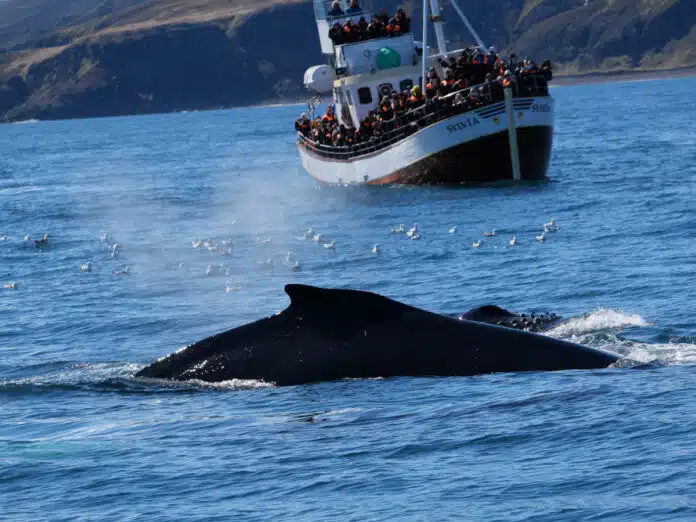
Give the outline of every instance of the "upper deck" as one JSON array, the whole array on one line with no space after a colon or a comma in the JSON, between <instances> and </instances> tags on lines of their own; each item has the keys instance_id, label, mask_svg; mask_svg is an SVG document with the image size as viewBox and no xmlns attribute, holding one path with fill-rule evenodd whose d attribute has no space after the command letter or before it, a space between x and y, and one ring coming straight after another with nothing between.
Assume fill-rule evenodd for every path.
<instances>
[{"instance_id":1,"label":"upper deck","mask_svg":"<svg viewBox=\"0 0 696 522\"><path fill-rule=\"evenodd\" d=\"M348 19L356 23L364 16L368 21L373 17L372 0L364 0L360 1L360 9L356 11L352 11L343 9L343 14L336 14L332 13L332 6L335 0L313 0L315 18L319 35L322 53L328 55L334 55L334 45L329 36L329 30L334 23L339 23L344 24ZM343 7L346 3L342 0L339 3Z\"/></svg>"}]
</instances>

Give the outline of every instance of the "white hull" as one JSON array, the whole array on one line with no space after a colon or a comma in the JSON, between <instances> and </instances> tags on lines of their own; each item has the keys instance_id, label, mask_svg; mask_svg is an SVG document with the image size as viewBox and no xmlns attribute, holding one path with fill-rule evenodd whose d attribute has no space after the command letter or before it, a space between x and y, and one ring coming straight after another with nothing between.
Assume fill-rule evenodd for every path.
<instances>
[{"instance_id":1,"label":"white hull","mask_svg":"<svg viewBox=\"0 0 696 522\"><path fill-rule=\"evenodd\" d=\"M321 183L333 185L360 184L384 184L395 183L488 180L479 172L473 172L473 168L485 168L485 163L476 159L476 143L482 143L481 150L495 146L494 155L509 155L509 148L500 145L507 142L507 118L504 101L468 113L456 115L428 126L384 149L350 160L331 159L317 154L300 142L298 146L303 166L311 176ZM535 143L546 139L538 139L531 134L536 129L543 129L543 136L551 136L554 122L554 99L549 96L514 99L515 113L518 132L522 135L530 135L527 141L520 144L520 156L546 154L546 161L539 162L530 157L529 161L523 162L529 172L523 173L522 179L539 179L545 177L551 143ZM501 173L502 166L495 174L494 179L512 178L512 173ZM464 146L470 143L472 148L468 149ZM487 149L486 156L492 152Z\"/></svg>"}]
</instances>

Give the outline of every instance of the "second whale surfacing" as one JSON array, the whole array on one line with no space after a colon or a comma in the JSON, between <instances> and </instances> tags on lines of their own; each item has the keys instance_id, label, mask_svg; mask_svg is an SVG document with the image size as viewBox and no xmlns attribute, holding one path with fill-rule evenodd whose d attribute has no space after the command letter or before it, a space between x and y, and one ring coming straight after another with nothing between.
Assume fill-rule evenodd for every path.
<instances>
[{"instance_id":1,"label":"second whale surfacing","mask_svg":"<svg viewBox=\"0 0 696 522\"><path fill-rule=\"evenodd\" d=\"M348 378L366 378L408 376L469 376L487 373L605 368L618 361L618 356L591 348L524 331L431 313L370 292L336 289L328 289L292 284L284 288L292 302L287 309L273 316L212 336L157 361L137 373L135 377L216 382L236 379L259 380L280 385L295 385Z\"/></svg>"}]
</instances>

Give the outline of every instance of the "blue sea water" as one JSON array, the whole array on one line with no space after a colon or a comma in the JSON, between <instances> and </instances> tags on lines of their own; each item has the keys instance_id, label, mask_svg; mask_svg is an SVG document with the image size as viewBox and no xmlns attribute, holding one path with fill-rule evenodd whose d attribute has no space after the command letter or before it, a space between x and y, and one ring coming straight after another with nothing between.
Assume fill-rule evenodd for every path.
<instances>
[{"instance_id":1,"label":"blue sea water","mask_svg":"<svg viewBox=\"0 0 696 522\"><path fill-rule=\"evenodd\" d=\"M453 188L319 188L300 168L293 141L292 120L302 107L274 107L195 113L0 126L0 234L9 236L0 243L0 520L61 520L506 520L692 520L696 519L696 304L693 281L696 270L695 182L696 176L696 78L555 88L557 129L549 182ZM154 384L131 378L145 364L207 335L277 312L289 303L282 287L290 282L371 290L435 312L454 313L489 302L522 312L551 311L568 319L549 334L612 351L649 364L641 368L493 375L470 378L355 380L282 388L251 382ZM192 248L192 240L230 238L236 248L230 258ZM335 253L298 238L310 226L337 242ZM393 226L420 223L421 241L388 234ZM561 229L542 244L534 240L544 222L555 216ZM98 237L105 232L122 247L120 259L112 259ZM288 251L294 251L304 270L294 274L283 261ZM209 263L225 263L229 276L205 277ZM38 249L23 236L40 237L49 233L49 247ZM498 233L476 250L470 245L493 227ZM123 264L131 266L131 276L113 276ZM270 258L275 270L260 270L258 262ZM80 266L90 260L94 271L82 274ZM257 245L257 236L271 236L269 245ZM370 253L375 242L381 244L382 256ZM517 248L507 245L512 234L520 240Z\"/></svg>"}]
</instances>

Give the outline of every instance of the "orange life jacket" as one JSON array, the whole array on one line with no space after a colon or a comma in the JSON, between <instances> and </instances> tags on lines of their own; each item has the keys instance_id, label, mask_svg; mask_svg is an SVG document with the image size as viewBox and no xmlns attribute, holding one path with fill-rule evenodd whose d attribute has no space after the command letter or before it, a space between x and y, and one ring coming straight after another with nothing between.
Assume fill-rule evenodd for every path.
<instances>
[{"instance_id":1,"label":"orange life jacket","mask_svg":"<svg viewBox=\"0 0 696 522\"><path fill-rule=\"evenodd\" d=\"M336 116L331 114L325 114L323 118L326 121L330 123L332 123L336 121Z\"/></svg>"},{"instance_id":2,"label":"orange life jacket","mask_svg":"<svg viewBox=\"0 0 696 522\"><path fill-rule=\"evenodd\" d=\"M503 87L507 87L511 86L512 82L507 78L505 78L502 83Z\"/></svg>"}]
</instances>

